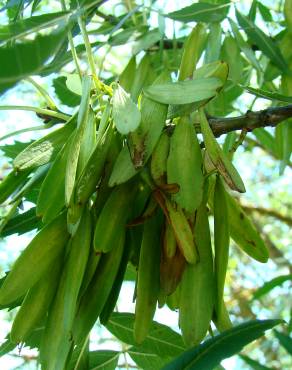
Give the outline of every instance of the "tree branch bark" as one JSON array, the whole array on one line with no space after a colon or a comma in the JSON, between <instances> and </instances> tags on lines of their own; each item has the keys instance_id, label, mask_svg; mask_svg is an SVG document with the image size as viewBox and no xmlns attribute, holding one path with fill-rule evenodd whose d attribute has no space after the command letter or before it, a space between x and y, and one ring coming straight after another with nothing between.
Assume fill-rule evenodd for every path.
<instances>
[{"instance_id":1,"label":"tree branch bark","mask_svg":"<svg viewBox=\"0 0 292 370\"><path fill-rule=\"evenodd\" d=\"M215 136L218 137L229 132L239 130L245 130L249 132L257 128L271 126L271 127L275 126L286 119L292 117L292 104L287 106L277 107L271 107L264 110L254 112L252 111L247 111L243 116L225 118L208 116L208 120L211 128Z\"/></svg>"}]
</instances>

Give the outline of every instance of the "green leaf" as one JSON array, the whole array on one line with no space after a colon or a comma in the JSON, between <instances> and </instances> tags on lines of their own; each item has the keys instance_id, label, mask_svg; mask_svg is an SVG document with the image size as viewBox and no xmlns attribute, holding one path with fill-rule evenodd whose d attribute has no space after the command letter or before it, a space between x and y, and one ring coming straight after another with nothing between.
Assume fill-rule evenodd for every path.
<instances>
[{"instance_id":1,"label":"green leaf","mask_svg":"<svg viewBox=\"0 0 292 370\"><path fill-rule=\"evenodd\" d=\"M65 22L68 17L69 12L54 12L56 13L44 14L37 16L33 16L25 19L21 19L13 23L12 22L7 25L0 26L0 41L10 41L15 39L24 37L24 36L48 27L54 26L62 21Z\"/></svg>"},{"instance_id":2,"label":"green leaf","mask_svg":"<svg viewBox=\"0 0 292 370\"><path fill-rule=\"evenodd\" d=\"M257 0L253 0L249 11L248 18L249 19L253 22L255 21L256 16L257 4L258 4Z\"/></svg>"},{"instance_id":3,"label":"green leaf","mask_svg":"<svg viewBox=\"0 0 292 370\"><path fill-rule=\"evenodd\" d=\"M256 290L253 295L253 300L256 299L258 299L264 295L265 295L270 292L270 291L276 287L281 285L286 281L291 280L292 282L292 274L288 274L290 275L282 275L275 278L269 281L264 283L263 286Z\"/></svg>"},{"instance_id":4,"label":"green leaf","mask_svg":"<svg viewBox=\"0 0 292 370\"><path fill-rule=\"evenodd\" d=\"M232 356L237 353L246 345L263 335L265 331L284 321L281 320L255 320L244 323L224 332L185 352L163 368L163 370L175 370L179 369L181 370L185 369L192 370L211 370L222 361L222 360Z\"/></svg>"},{"instance_id":5,"label":"green leaf","mask_svg":"<svg viewBox=\"0 0 292 370\"><path fill-rule=\"evenodd\" d=\"M133 46L132 51L134 55L139 53L140 51L145 50L146 50L161 39L161 35L159 29L154 29L143 34L140 38L136 40Z\"/></svg>"},{"instance_id":6,"label":"green leaf","mask_svg":"<svg viewBox=\"0 0 292 370\"><path fill-rule=\"evenodd\" d=\"M0 77L0 88L7 89L8 84L11 87L20 80L30 75L39 73L44 68L45 62L57 52L61 46L68 30L63 28L56 32L52 33L49 35L37 35L33 41L29 41L18 43L0 48L0 58L1 62Z\"/></svg>"},{"instance_id":7,"label":"green leaf","mask_svg":"<svg viewBox=\"0 0 292 370\"><path fill-rule=\"evenodd\" d=\"M272 134L265 129L263 128L256 128L258 129L254 129L252 133L254 134L257 139L263 146L265 148L278 158L279 158L278 152L275 139Z\"/></svg>"},{"instance_id":8,"label":"green leaf","mask_svg":"<svg viewBox=\"0 0 292 370\"><path fill-rule=\"evenodd\" d=\"M280 343L291 356L292 356L292 339L291 337L280 332L276 330L273 331L276 337L279 341Z\"/></svg>"},{"instance_id":9,"label":"green leaf","mask_svg":"<svg viewBox=\"0 0 292 370\"><path fill-rule=\"evenodd\" d=\"M264 5L260 2L258 2L258 9L262 17L265 22L271 22L273 21L273 17L272 16L269 8Z\"/></svg>"},{"instance_id":10,"label":"green leaf","mask_svg":"<svg viewBox=\"0 0 292 370\"><path fill-rule=\"evenodd\" d=\"M132 57L129 61L125 68L121 74L119 78L119 82L122 87L123 87L125 91L130 92L134 81L136 70L136 61L135 57Z\"/></svg>"},{"instance_id":11,"label":"green leaf","mask_svg":"<svg viewBox=\"0 0 292 370\"><path fill-rule=\"evenodd\" d=\"M10 219L3 230L1 234L2 238L12 234L16 233L19 235L21 235L27 232L38 228L42 226L42 223L40 219L36 215L36 208L34 207L23 213L19 214L18 214Z\"/></svg>"},{"instance_id":12,"label":"green leaf","mask_svg":"<svg viewBox=\"0 0 292 370\"><path fill-rule=\"evenodd\" d=\"M76 120L74 115L64 126L52 132L40 139L35 141L18 154L14 160L13 164L16 169L22 171L26 169L29 169L40 166L49 162L53 159L62 147L67 140L70 135L76 127Z\"/></svg>"},{"instance_id":13,"label":"green leaf","mask_svg":"<svg viewBox=\"0 0 292 370\"><path fill-rule=\"evenodd\" d=\"M200 101L211 98L216 95L217 92L223 85L222 81L218 78L214 77L208 78L201 78L192 80L180 81L177 82L153 85L143 89L145 95L149 98L164 104L186 104Z\"/></svg>"},{"instance_id":14,"label":"green leaf","mask_svg":"<svg viewBox=\"0 0 292 370\"><path fill-rule=\"evenodd\" d=\"M238 11L236 9L236 16L239 24L245 31L250 40L255 43L260 50L276 65L283 71L289 73L289 69L287 64L277 44L260 29L251 21L247 17L243 15Z\"/></svg>"},{"instance_id":15,"label":"green leaf","mask_svg":"<svg viewBox=\"0 0 292 370\"><path fill-rule=\"evenodd\" d=\"M66 82L67 79L64 75L53 80L53 84L55 91L55 92L61 103L66 105L70 107L74 107L80 104L81 99L80 95L78 95L73 92L67 87Z\"/></svg>"},{"instance_id":16,"label":"green leaf","mask_svg":"<svg viewBox=\"0 0 292 370\"><path fill-rule=\"evenodd\" d=\"M21 172L17 172L13 170L1 181L0 186L0 204L1 204L9 198L19 187L21 185L25 182L30 172L30 170L23 171Z\"/></svg>"},{"instance_id":17,"label":"green leaf","mask_svg":"<svg viewBox=\"0 0 292 370\"><path fill-rule=\"evenodd\" d=\"M254 360L247 356L243 355L239 355L240 358L249 365L252 369L257 370L272 370L272 369L265 366Z\"/></svg>"},{"instance_id":18,"label":"green leaf","mask_svg":"<svg viewBox=\"0 0 292 370\"><path fill-rule=\"evenodd\" d=\"M134 347L137 349L149 353L155 354L163 357L179 355L181 352L185 350L185 346L180 335L168 327L157 322L153 322L148 335L144 342L140 345ZM131 345L136 345L133 335L134 318L134 314L128 313L113 313L106 327L108 330L120 340Z\"/></svg>"},{"instance_id":19,"label":"green leaf","mask_svg":"<svg viewBox=\"0 0 292 370\"><path fill-rule=\"evenodd\" d=\"M22 151L29 145L33 142L26 142L14 141L14 143L12 144L8 144L1 146L0 145L0 150L3 151L4 155L5 156L9 158L13 159Z\"/></svg>"},{"instance_id":20,"label":"green leaf","mask_svg":"<svg viewBox=\"0 0 292 370\"><path fill-rule=\"evenodd\" d=\"M292 103L292 97L283 95L279 93L267 91L261 89L257 89L252 87L242 85L238 85L241 87L246 90L250 93L258 97L270 100L274 100L282 102Z\"/></svg>"},{"instance_id":21,"label":"green leaf","mask_svg":"<svg viewBox=\"0 0 292 370\"><path fill-rule=\"evenodd\" d=\"M130 356L134 361L141 369L146 370L161 369L165 364L169 362L172 358L171 356L166 357L162 357L156 354L146 352L140 349L140 347L130 347L128 351L127 351Z\"/></svg>"},{"instance_id":22,"label":"green leaf","mask_svg":"<svg viewBox=\"0 0 292 370\"><path fill-rule=\"evenodd\" d=\"M229 22L231 26L233 34L237 42L239 47L246 57L249 62L260 72L261 72L261 67L256 57L254 52L249 45L243 38L238 28L236 23L231 19L229 19Z\"/></svg>"},{"instance_id":23,"label":"green leaf","mask_svg":"<svg viewBox=\"0 0 292 370\"><path fill-rule=\"evenodd\" d=\"M93 351L89 352L89 370L114 370L116 369L120 353L116 351L106 350L101 350L99 351Z\"/></svg>"},{"instance_id":24,"label":"green leaf","mask_svg":"<svg viewBox=\"0 0 292 370\"><path fill-rule=\"evenodd\" d=\"M123 89L121 85L118 84L114 92L113 97L113 119L117 129L123 136L129 133L134 131L139 125L141 121L141 114L138 108L131 98L129 94Z\"/></svg>"},{"instance_id":25,"label":"green leaf","mask_svg":"<svg viewBox=\"0 0 292 370\"><path fill-rule=\"evenodd\" d=\"M224 4L212 4L200 2L201 3L196 3L189 6L181 9L177 11L167 14L165 16L175 20L180 21L185 23L190 22L221 22L226 16L228 12L230 3Z\"/></svg>"},{"instance_id":26,"label":"green leaf","mask_svg":"<svg viewBox=\"0 0 292 370\"><path fill-rule=\"evenodd\" d=\"M12 351L12 350L18 345L14 343L9 339L7 339L1 344L0 349L0 357L1 357Z\"/></svg>"}]
</instances>

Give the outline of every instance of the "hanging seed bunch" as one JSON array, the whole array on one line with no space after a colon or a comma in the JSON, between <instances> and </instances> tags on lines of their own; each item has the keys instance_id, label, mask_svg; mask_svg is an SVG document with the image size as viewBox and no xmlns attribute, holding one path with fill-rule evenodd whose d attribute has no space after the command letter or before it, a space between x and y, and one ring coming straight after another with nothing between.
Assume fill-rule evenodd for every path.
<instances>
[{"instance_id":1,"label":"hanging seed bunch","mask_svg":"<svg viewBox=\"0 0 292 370\"><path fill-rule=\"evenodd\" d=\"M264 243L236 200L226 189L244 193L245 188L239 174L216 140L204 112L204 107L224 86L228 73L228 65L220 61L204 65L196 70L195 48L202 33L200 24L193 30L185 44L178 81L174 83L167 72L161 72L149 86L142 88L138 80L130 82L132 59L118 82L109 87L100 82L98 90L91 77L84 76L82 84L82 98L78 113L72 116L64 125L26 147L14 160L14 169L1 184L1 201L5 200L20 186L20 197L38 181L41 185L37 200L36 213L42 221L42 227L16 260L0 289L0 306L21 305L11 328L10 338L15 343L24 343L36 327L44 326L40 348L40 359L44 369L64 369L70 362L71 356L83 346L96 320L106 324L115 307L128 265L132 264L136 268L135 311L134 337L140 344L146 337L156 309L165 305L179 312L179 323L186 345L195 345L204 340L212 320L220 332L232 326L223 298L229 251L229 236L250 256L260 262L267 262L268 253ZM214 216L214 245L212 249L208 216L211 211ZM149 67L146 54L138 69ZM198 130L193 123L195 117L200 126ZM198 139L197 131L202 134Z\"/></svg>"}]
</instances>

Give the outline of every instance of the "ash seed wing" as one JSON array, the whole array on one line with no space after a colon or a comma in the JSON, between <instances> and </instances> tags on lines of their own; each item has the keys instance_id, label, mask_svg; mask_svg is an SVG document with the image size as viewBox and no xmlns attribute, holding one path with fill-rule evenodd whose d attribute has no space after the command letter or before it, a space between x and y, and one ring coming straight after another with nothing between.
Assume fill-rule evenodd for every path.
<instances>
[{"instance_id":1,"label":"ash seed wing","mask_svg":"<svg viewBox=\"0 0 292 370\"><path fill-rule=\"evenodd\" d=\"M119 85L118 85L114 92L113 99L113 119L117 129L121 134L125 135L135 130L139 125L141 121L141 114L138 108L131 98L129 94Z\"/></svg>"}]
</instances>

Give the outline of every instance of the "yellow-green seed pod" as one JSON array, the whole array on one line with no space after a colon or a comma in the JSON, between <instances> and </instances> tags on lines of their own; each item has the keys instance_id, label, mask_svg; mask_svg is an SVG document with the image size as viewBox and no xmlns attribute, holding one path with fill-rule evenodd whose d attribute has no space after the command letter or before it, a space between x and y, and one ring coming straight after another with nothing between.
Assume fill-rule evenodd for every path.
<instances>
[{"instance_id":1,"label":"yellow-green seed pod","mask_svg":"<svg viewBox=\"0 0 292 370\"><path fill-rule=\"evenodd\" d=\"M176 289L181 280L186 265L186 261L179 248L177 248L175 255L169 258L163 252L161 256L160 269L160 288L167 296L173 293Z\"/></svg>"},{"instance_id":2,"label":"yellow-green seed pod","mask_svg":"<svg viewBox=\"0 0 292 370\"><path fill-rule=\"evenodd\" d=\"M224 295L224 288L227 269L228 265L229 251L229 224L228 207L226 199L226 192L219 176L217 176L215 188L214 193L214 233L215 255L215 276L216 286L215 309L216 315L219 319L221 317L224 303L223 299Z\"/></svg>"},{"instance_id":3,"label":"yellow-green seed pod","mask_svg":"<svg viewBox=\"0 0 292 370\"><path fill-rule=\"evenodd\" d=\"M78 311L75 318L73 332L73 340L76 345L83 344L97 319L101 313L104 306L110 294L119 269L124 249L125 239L125 234L122 234L118 243L114 249L108 253L103 255L98 265L98 267L87 289L80 302Z\"/></svg>"},{"instance_id":4,"label":"yellow-green seed pod","mask_svg":"<svg viewBox=\"0 0 292 370\"><path fill-rule=\"evenodd\" d=\"M228 313L225 303L223 302L221 311L220 316L216 316L216 312L214 312L212 320L214 323L219 332L223 332L232 328L233 326Z\"/></svg>"},{"instance_id":5,"label":"yellow-green seed pod","mask_svg":"<svg viewBox=\"0 0 292 370\"><path fill-rule=\"evenodd\" d=\"M178 310L180 305L180 300L181 286L181 282L177 287L176 289L171 295L167 296L166 303L169 308L174 311Z\"/></svg>"},{"instance_id":6,"label":"yellow-green seed pod","mask_svg":"<svg viewBox=\"0 0 292 370\"><path fill-rule=\"evenodd\" d=\"M137 285L137 293L135 311L134 336L136 342L139 343L143 342L147 335L155 312L160 288L159 277L160 255L161 251L160 238L161 214L157 214L156 216L145 222L144 227L141 248L138 268Z\"/></svg>"},{"instance_id":7,"label":"yellow-green seed pod","mask_svg":"<svg viewBox=\"0 0 292 370\"><path fill-rule=\"evenodd\" d=\"M179 72L179 80L184 80L188 78L192 78L197 63L203 50L203 46L205 42L207 37L206 27L203 23L198 23L192 30L184 44L184 48Z\"/></svg>"},{"instance_id":8,"label":"yellow-green seed pod","mask_svg":"<svg viewBox=\"0 0 292 370\"><path fill-rule=\"evenodd\" d=\"M152 154L151 161L151 175L153 179L157 186L158 185L165 184L167 180L166 178L167 166L167 159L169 152L170 139L168 134L166 133L168 132L163 132L160 137L158 142Z\"/></svg>"},{"instance_id":9,"label":"yellow-green seed pod","mask_svg":"<svg viewBox=\"0 0 292 370\"><path fill-rule=\"evenodd\" d=\"M162 208L169 223L172 226L175 237L177 244L185 258L187 262L193 264L197 262L197 253L194 242L194 239L191 228L185 215L183 211L179 205L175 206L170 200L159 191L155 191L155 195L156 199Z\"/></svg>"},{"instance_id":10,"label":"yellow-green seed pod","mask_svg":"<svg viewBox=\"0 0 292 370\"><path fill-rule=\"evenodd\" d=\"M40 350L41 361L45 369L63 370L72 344L72 328L77 307L77 301L84 274L85 269L87 262L91 243L92 235L91 215L87 209L85 209L77 229L70 242L65 264L60 281L59 287L50 310L43 337Z\"/></svg>"},{"instance_id":11,"label":"yellow-green seed pod","mask_svg":"<svg viewBox=\"0 0 292 370\"><path fill-rule=\"evenodd\" d=\"M177 244L174 233L173 229L170 224L166 221L165 224L165 228L163 236L163 250L166 257L167 258L171 258L176 254Z\"/></svg>"},{"instance_id":12,"label":"yellow-green seed pod","mask_svg":"<svg viewBox=\"0 0 292 370\"><path fill-rule=\"evenodd\" d=\"M165 125L168 107L166 104L159 103L142 95L141 102L141 122L138 128L128 136L128 144L131 158L135 168L139 169L144 166L152 153L157 143ZM152 85L153 86L170 81L170 76L168 72L162 72L155 80Z\"/></svg>"},{"instance_id":13,"label":"yellow-green seed pod","mask_svg":"<svg viewBox=\"0 0 292 370\"><path fill-rule=\"evenodd\" d=\"M15 343L24 343L26 339L31 333L44 319L53 298L56 292L59 280L61 268L63 261L63 255L56 258L50 266L47 272L28 292L18 312L14 319L10 334L11 341Z\"/></svg>"},{"instance_id":14,"label":"yellow-green seed pod","mask_svg":"<svg viewBox=\"0 0 292 370\"><path fill-rule=\"evenodd\" d=\"M269 257L269 253L267 248L260 234L256 229L249 217L246 214L240 205L238 201L234 198L225 190L225 194L228 207L228 212L230 231L230 236L241 249L251 257L256 260L263 263L267 262ZM215 183L216 182L210 181L209 193L209 197L208 202L211 208L214 209L213 198Z\"/></svg>"},{"instance_id":15,"label":"yellow-green seed pod","mask_svg":"<svg viewBox=\"0 0 292 370\"><path fill-rule=\"evenodd\" d=\"M179 185L179 191L172 196L173 200L183 208L188 213L194 213L201 203L203 194L203 186L204 180L202 170L202 158L200 146L196 134L195 130L188 118L184 117L178 123L170 140L170 148L167 163L167 178L168 184L175 183Z\"/></svg>"},{"instance_id":16,"label":"yellow-green seed pod","mask_svg":"<svg viewBox=\"0 0 292 370\"><path fill-rule=\"evenodd\" d=\"M39 232L24 250L15 262L12 268L0 289L0 305L4 305L14 301L25 294L31 287L39 281L50 265L63 251L69 236L67 232L66 213L63 213L55 219L39 231Z\"/></svg>"},{"instance_id":17,"label":"yellow-green seed pod","mask_svg":"<svg viewBox=\"0 0 292 370\"><path fill-rule=\"evenodd\" d=\"M209 226L206 205L202 204L199 208L196 214L196 218L194 230L195 242L198 250L199 260L197 264L193 265L187 265L184 272L181 284L179 319L180 325L185 343L189 346L194 346L199 344L204 338L208 330L212 316L214 304L215 284L214 279L213 262L211 242Z\"/></svg>"},{"instance_id":18,"label":"yellow-green seed pod","mask_svg":"<svg viewBox=\"0 0 292 370\"><path fill-rule=\"evenodd\" d=\"M63 147L59 153L57 154L56 158L48 172L41 186L38 197L37 204L36 212L38 216L42 216L42 222L47 223L55 218L65 205L65 180L64 176L59 175L65 172L69 149L71 143L74 135L72 132L67 142Z\"/></svg>"},{"instance_id":19,"label":"yellow-green seed pod","mask_svg":"<svg viewBox=\"0 0 292 370\"><path fill-rule=\"evenodd\" d=\"M124 233L125 226L131 210L131 202L135 193L135 189L127 184L123 184L113 190L106 202L97 220L94 235L94 247L96 251L106 253L116 247L121 236L120 235Z\"/></svg>"},{"instance_id":20,"label":"yellow-green seed pod","mask_svg":"<svg viewBox=\"0 0 292 370\"><path fill-rule=\"evenodd\" d=\"M231 189L240 192L245 192L245 188L242 180L239 174L235 168L232 163L225 154L216 140L207 120L203 109L200 109L199 112L201 128L203 136L206 149L212 162Z\"/></svg>"}]
</instances>

